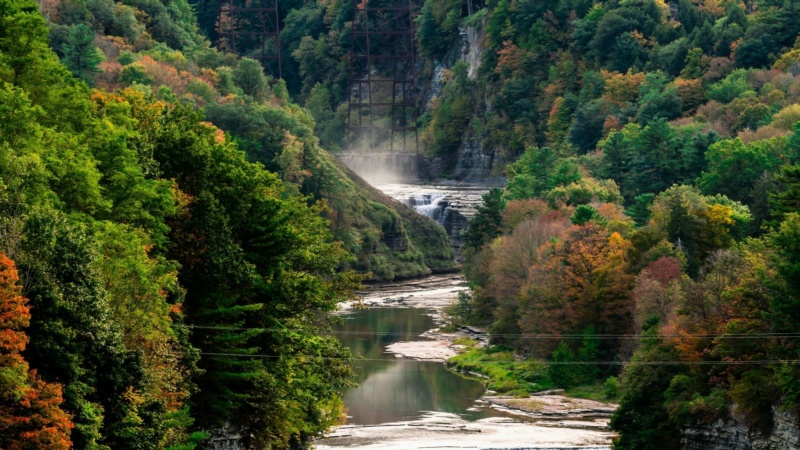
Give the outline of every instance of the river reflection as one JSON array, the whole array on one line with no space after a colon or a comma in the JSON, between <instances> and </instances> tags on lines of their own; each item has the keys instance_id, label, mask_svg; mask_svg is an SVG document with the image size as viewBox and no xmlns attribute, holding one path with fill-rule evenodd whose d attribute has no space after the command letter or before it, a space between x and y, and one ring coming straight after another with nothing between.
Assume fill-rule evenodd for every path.
<instances>
[{"instance_id":1,"label":"river reflection","mask_svg":"<svg viewBox=\"0 0 800 450\"><path fill-rule=\"evenodd\" d=\"M337 328L339 339L351 349L355 357L362 357L366 360L357 360L354 365L359 386L344 393L343 398L350 417L348 423L366 425L371 425L421 417L425 411L434 411L456 413L468 420L476 420L493 414L485 410L467 411L483 393L484 389L481 383L463 378L445 369L442 363L405 360L383 352L386 346L397 341L421 340L420 334L434 327L433 320L420 309L412 308L375 308L357 311L343 316L344 323Z\"/></svg>"}]
</instances>

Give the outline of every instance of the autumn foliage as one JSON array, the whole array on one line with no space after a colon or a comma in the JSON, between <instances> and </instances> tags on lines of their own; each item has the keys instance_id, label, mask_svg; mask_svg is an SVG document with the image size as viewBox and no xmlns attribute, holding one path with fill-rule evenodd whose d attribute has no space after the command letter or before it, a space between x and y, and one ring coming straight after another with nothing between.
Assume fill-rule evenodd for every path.
<instances>
[{"instance_id":1,"label":"autumn foliage","mask_svg":"<svg viewBox=\"0 0 800 450\"><path fill-rule=\"evenodd\" d=\"M27 345L28 339L24 331L30 320L30 312L25 298L21 294L21 289L15 263L4 254L0 254L0 448L11 450L35 449L58 450L71 448L70 431L73 427L70 417L60 408L62 401L61 384L44 382L34 370L30 370L28 364L21 355Z\"/></svg>"}]
</instances>

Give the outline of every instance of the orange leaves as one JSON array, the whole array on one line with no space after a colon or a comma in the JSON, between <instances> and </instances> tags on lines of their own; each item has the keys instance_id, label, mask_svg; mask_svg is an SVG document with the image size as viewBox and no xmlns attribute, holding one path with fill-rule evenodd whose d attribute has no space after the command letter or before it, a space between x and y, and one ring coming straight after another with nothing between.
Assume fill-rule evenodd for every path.
<instances>
[{"instance_id":1,"label":"orange leaves","mask_svg":"<svg viewBox=\"0 0 800 450\"><path fill-rule=\"evenodd\" d=\"M677 95L682 99L684 111L693 111L705 101L705 96L701 79L688 79L676 78L674 81Z\"/></svg>"},{"instance_id":2,"label":"orange leaves","mask_svg":"<svg viewBox=\"0 0 800 450\"><path fill-rule=\"evenodd\" d=\"M53 383L47 383L40 379L34 369L30 373L30 388L26 396L21 403L27 409L28 415L24 419L26 431L22 431L19 435L20 439L11 443L9 450L29 450L37 449L58 450L71 448L72 444L69 437L70 431L74 426L69 416L59 406L63 403L61 385Z\"/></svg>"},{"instance_id":3,"label":"orange leaves","mask_svg":"<svg viewBox=\"0 0 800 450\"><path fill-rule=\"evenodd\" d=\"M7 356L12 356L16 353L23 351L27 343L27 338L24 333L19 330L29 325L30 315L26 300L21 294L21 288L18 284L19 279L15 265L5 254L0 254L0 362Z\"/></svg>"},{"instance_id":4,"label":"orange leaves","mask_svg":"<svg viewBox=\"0 0 800 450\"><path fill-rule=\"evenodd\" d=\"M627 252L631 244L618 233L609 234L601 225L591 222L584 226L572 226L561 235L562 241L553 242L540 249L538 261L530 269L520 322L524 332L568 334L581 332L591 325L601 334L626 334L632 331L632 308L630 304L630 293L633 286L633 278L628 272ZM620 345L618 342L608 342L610 346Z\"/></svg>"},{"instance_id":5,"label":"orange leaves","mask_svg":"<svg viewBox=\"0 0 800 450\"><path fill-rule=\"evenodd\" d=\"M503 47L498 53L498 60L495 72L507 78L510 78L522 74L522 63L526 56L526 51L520 48L511 41L504 41Z\"/></svg>"},{"instance_id":6,"label":"orange leaves","mask_svg":"<svg viewBox=\"0 0 800 450\"><path fill-rule=\"evenodd\" d=\"M213 123L205 121L201 121L200 124L204 125L210 128L214 131L214 137L215 141L219 144L225 144L225 132L214 125Z\"/></svg>"},{"instance_id":7,"label":"orange leaves","mask_svg":"<svg viewBox=\"0 0 800 450\"><path fill-rule=\"evenodd\" d=\"M72 445L69 438L69 431L73 426L69 416L59 407L63 401L60 385L46 382L40 379L35 370L28 370L28 365L20 353L25 349L28 339L24 332L19 331L29 325L30 315L26 300L21 294L18 274L14 263L4 254L0 254L0 378L4 379L0 386L0 448L11 450L32 450L36 449L55 450L69 449Z\"/></svg>"}]
</instances>

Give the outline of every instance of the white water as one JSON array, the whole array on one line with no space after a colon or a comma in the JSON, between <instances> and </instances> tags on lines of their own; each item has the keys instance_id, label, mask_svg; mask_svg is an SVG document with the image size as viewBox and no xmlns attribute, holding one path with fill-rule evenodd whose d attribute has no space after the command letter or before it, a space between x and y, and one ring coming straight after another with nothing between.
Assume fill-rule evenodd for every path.
<instances>
[{"instance_id":1,"label":"white water","mask_svg":"<svg viewBox=\"0 0 800 450\"><path fill-rule=\"evenodd\" d=\"M445 194L441 193L436 193L434 194L426 194L420 195L418 199L416 196L411 198L413 204L411 206L419 213L442 225L444 222L445 212L447 203Z\"/></svg>"},{"instance_id":2,"label":"white water","mask_svg":"<svg viewBox=\"0 0 800 450\"><path fill-rule=\"evenodd\" d=\"M460 260L460 249L463 244L462 234L467 227L470 219L475 215L477 207L482 204L482 196L490 190L486 186L463 185L442 185L381 184L375 186L386 194L403 203L414 208L419 213L430 218L443 226L448 236L450 244L454 251L456 260Z\"/></svg>"}]
</instances>

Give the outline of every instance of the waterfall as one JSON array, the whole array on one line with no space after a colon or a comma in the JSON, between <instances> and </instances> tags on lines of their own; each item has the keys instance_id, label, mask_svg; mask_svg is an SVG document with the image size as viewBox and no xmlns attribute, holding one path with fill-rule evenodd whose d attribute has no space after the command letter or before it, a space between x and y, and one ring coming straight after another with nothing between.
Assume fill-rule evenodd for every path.
<instances>
[{"instance_id":1,"label":"waterfall","mask_svg":"<svg viewBox=\"0 0 800 450\"><path fill-rule=\"evenodd\" d=\"M435 221L441 225L444 225L444 221L449 203L444 194L434 193L436 194L422 194L419 199L415 196L411 196L407 201L408 204L415 209L418 213L427 217Z\"/></svg>"},{"instance_id":2,"label":"waterfall","mask_svg":"<svg viewBox=\"0 0 800 450\"><path fill-rule=\"evenodd\" d=\"M475 213L478 206L482 204L482 195L489 191L484 186L444 186L393 184L386 183L377 186L381 191L412 208L418 213L433 220L443 227L447 233L451 246L455 252L456 261L460 261L460 249L463 244L462 232L468 227L469 220Z\"/></svg>"}]
</instances>

